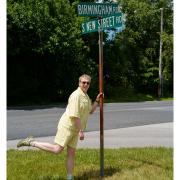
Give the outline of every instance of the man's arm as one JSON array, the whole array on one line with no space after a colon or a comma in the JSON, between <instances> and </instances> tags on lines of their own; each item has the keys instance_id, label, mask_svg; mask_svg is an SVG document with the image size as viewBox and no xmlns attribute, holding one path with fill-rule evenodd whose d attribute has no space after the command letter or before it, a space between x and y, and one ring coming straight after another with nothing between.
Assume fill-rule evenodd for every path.
<instances>
[{"instance_id":1,"label":"man's arm","mask_svg":"<svg viewBox=\"0 0 180 180\"><path fill-rule=\"evenodd\" d=\"M92 110L91 108L90 114L92 114L96 109L99 104L100 98L103 94L104 93L99 93L96 98L96 99L92 105Z\"/></svg>"},{"instance_id":2,"label":"man's arm","mask_svg":"<svg viewBox=\"0 0 180 180\"><path fill-rule=\"evenodd\" d=\"M92 103L92 108L90 112L91 115L96 109L99 103L98 101L94 101L93 105Z\"/></svg>"}]
</instances>

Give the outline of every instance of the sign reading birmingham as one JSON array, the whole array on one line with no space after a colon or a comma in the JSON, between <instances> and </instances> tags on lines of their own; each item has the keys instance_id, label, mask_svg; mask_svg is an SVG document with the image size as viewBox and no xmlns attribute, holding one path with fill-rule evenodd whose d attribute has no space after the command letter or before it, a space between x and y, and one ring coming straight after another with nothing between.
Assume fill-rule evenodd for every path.
<instances>
[{"instance_id":1,"label":"sign reading birmingham","mask_svg":"<svg viewBox=\"0 0 180 180\"><path fill-rule=\"evenodd\" d=\"M106 3L108 4L100 3L88 3L82 2L80 3L79 3L77 7L79 17L80 16L104 16L111 15L115 14L119 12L119 8L117 3Z\"/></svg>"}]
</instances>

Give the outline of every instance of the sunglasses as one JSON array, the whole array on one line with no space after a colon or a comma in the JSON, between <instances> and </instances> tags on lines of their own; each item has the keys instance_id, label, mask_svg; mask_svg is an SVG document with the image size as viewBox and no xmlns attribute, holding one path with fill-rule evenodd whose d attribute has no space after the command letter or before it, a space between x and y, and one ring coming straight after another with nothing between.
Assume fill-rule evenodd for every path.
<instances>
[{"instance_id":1,"label":"sunglasses","mask_svg":"<svg viewBox=\"0 0 180 180\"><path fill-rule=\"evenodd\" d=\"M91 82L81 81L85 86L85 84L89 85L90 83Z\"/></svg>"}]
</instances>

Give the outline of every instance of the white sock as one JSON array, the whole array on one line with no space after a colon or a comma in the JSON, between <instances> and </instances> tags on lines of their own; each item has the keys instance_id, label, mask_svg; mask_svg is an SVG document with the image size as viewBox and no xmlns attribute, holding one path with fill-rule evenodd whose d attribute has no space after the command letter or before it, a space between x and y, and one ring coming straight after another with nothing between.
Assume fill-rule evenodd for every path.
<instances>
[{"instance_id":1,"label":"white sock","mask_svg":"<svg viewBox=\"0 0 180 180\"><path fill-rule=\"evenodd\" d=\"M70 174L67 175L67 180L73 180L73 176Z\"/></svg>"},{"instance_id":2,"label":"white sock","mask_svg":"<svg viewBox=\"0 0 180 180\"><path fill-rule=\"evenodd\" d=\"M31 141L33 142L30 142L30 146L35 147L35 141Z\"/></svg>"}]
</instances>

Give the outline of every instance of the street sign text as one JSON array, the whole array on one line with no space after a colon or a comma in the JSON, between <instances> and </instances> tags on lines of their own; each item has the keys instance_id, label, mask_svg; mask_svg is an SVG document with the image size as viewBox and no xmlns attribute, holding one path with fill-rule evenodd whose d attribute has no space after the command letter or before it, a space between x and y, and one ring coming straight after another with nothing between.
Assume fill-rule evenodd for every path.
<instances>
[{"instance_id":1,"label":"street sign text","mask_svg":"<svg viewBox=\"0 0 180 180\"><path fill-rule=\"evenodd\" d=\"M77 7L79 17L80 16L104 16L111 15L115 14L119 12L119 7L117 3L105 3L107 4L103 3L87 3L83 2L85 3L79 3Z\"/></svg>"},{"instance_id":2,"label":"street sign text","mask_svg":"<svg viewBox=\"0 0 180 180\"><path fill-rule=\"evenodd\" d=\"M123 14L122 13L118 13L118 14L113 15L106 17L105 17L101 19L96 19L92 20L82 23L82 34L84 34L97 31L100 29L102 30L109 29L113 28L120 27L122 26L124 22L123 21L123 17L122 19Z\"/></svg>"}]
</instances>

